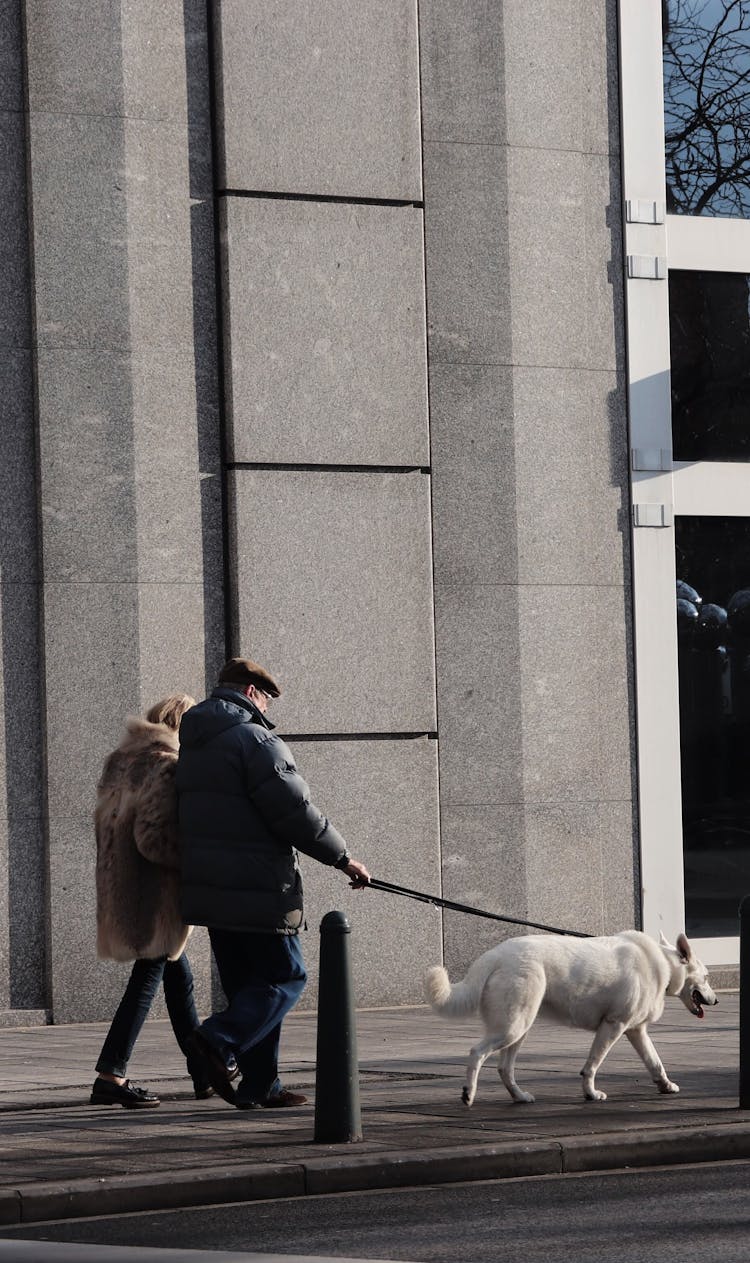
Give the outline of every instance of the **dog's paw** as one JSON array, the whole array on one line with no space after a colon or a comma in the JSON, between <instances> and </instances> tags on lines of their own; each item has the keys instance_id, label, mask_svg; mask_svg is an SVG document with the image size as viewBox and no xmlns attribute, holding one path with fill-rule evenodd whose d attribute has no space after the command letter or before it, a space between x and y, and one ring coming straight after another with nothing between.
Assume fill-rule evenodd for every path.
<instances>
[{"instance_id":1,"label":"dog's paw","mask_svg":"<svg viewBox=\"0 0 750 1263\"><path fill-rule=\"evenodd\" d=\"M607 1094L601 1090L595 1089L586 1089L584 1093L587 1100L595 1102L607 1101Z\"/></svg>"},{"instance_id":2,"label":"dog's paw","mask_svg":"<svg viewBox=\"0 0 750 1263\"><path fill-rule=\"evenodd\" d=\"M535 1103L535 1096L532 1094L520 1089L515 1093L513 1095L513 1099L515 1103L524 1104L528 1104Z\"/></svg>"},{"instance_id":3,"label":"dog's paw","mask_svg":"<svg viewBox=\"0 0 750 1263\"><path fill-rule=\"evenodd\" d=\"M680 1090L679 1085L671 1081L667 1080L657 1084L660 1093L665 1094L677 1094Z\"/></svg>"},{"instance_id":4,"label":"dog's paw","mask_svg":"<svg viewBox=\"0 0 750 1263\"><path fill-rule=\"evenodd\" d=\"M464 1105L468 1107L472 1105L474 1097L466 1086L462 1090L461 1098Z\"/></svg>"}]
</instances>

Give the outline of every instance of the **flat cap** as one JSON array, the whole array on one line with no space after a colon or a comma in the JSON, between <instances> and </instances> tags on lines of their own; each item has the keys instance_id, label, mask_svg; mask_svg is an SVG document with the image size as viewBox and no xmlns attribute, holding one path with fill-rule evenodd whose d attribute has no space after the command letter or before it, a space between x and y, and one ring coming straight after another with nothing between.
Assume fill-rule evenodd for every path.
<instances>
[{"instance_id":1,"label":"flat cap","mask_svg":"<svg viewBox=\"0 0 750 1263\"><path fill-rule=\"evenodd\" d=\"M244 688L251 684L275 698L280 696L281 689L269 672L252 660L238 657L233 657L227 661L221 669L218 678L218 685L238 685Z\"/></svg>"}]
</instances>

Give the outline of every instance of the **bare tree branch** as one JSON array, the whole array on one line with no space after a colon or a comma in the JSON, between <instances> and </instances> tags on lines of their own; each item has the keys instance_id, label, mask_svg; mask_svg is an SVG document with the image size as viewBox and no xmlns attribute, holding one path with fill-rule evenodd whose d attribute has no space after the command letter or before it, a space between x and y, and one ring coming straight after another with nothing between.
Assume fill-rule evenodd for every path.
<instances>
[{"instance_id":1,"label":"bare tree branch","mask_svg":"<svg viewBox=\"0 0 750 1263\"><path fill-rule=\"evenodd\" d=\"M668 209L681 213L749 216L750 212L750 0L663 0L665 133Z\"/></svg>"}]
</instances>

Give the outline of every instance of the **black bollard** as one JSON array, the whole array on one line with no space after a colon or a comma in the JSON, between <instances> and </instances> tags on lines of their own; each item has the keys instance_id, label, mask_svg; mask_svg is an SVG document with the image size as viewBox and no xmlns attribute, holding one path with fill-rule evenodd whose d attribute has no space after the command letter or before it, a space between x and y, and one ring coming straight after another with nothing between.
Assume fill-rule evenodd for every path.
<instances>
[{"instance_id":1,"label":"black bollard","mask_svg":"<svg viewBox=\"0 0 750 1263\"><path fill-rule=\"evenodd\" d=\"M344 913L333 911L325 915L321 923L316 1069L314 1142L319 1143L354 1142L362 1139L359 1090L356 1025L354 1012L350 949L350 925Z\"/></svg>"},{"instance_id":2,"label":"black bollard","mask_svg":"<svg viewBox=\"0 0 750 1263\"><path fill-rule=\"evenodd\" d=\"M739 1084L739 1108L750 1109L750 896L744 896L739 908L740 930L740 977L739 1014L739 1059L740 1063Z\"/></svg>"}]
</instances>

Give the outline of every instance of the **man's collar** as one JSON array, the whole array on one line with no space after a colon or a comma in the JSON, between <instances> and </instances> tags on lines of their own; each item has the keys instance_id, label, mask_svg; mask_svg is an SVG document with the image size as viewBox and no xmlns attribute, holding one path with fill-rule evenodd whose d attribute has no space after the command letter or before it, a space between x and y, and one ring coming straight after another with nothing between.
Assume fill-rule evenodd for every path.
<instances>
[{"instance_id":1,"label":"man's collar","mask_svg":"<svg viewBox=\"0 0 750 1263\"><path fill-rule=\"evenodd\" d=\"M212 690L211 696L228 701L249 711L254 721L269 730L274 730L276 726L245 694L226 685L222 685Z\"/></svg>"}]
</instances>

